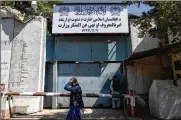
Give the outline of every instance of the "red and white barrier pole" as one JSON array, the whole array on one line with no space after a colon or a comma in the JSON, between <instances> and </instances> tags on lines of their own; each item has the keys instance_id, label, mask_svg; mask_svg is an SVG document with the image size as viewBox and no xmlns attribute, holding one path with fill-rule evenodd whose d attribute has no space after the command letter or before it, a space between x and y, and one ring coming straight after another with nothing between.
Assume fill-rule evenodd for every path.
<instances>
[{"instance_id":1,"label":"red and white barrier pole","mask_svg":"<svg viewBox=\"0 0 181 120\"><path fill-rule=\"evenodd\" d=\"M9 96L6 98L8 99L8 103L9 107L10 117L13 117L13 115L15 112L15 108L13 104L13 97Z\"/></svg>"},{"instance_id":2,"label":"red and white barrier pole","mask_svg":"<svg viewBox=\"0 0 181 120\"><path fill-rule=\"evenodd\" d=\"M135 98L134 91L132 90L130 90L130 102L131 106L130 111L131 117L135 117Z\"/></svg>"},{"instance_id":3,"label":"red and white barrier pole","mask_svg":"<svg viewBox=\"0 0 181 120\"><path fill-rule=\"evenodd\" d=\"M0 85L1 101L3 101L2 98L6 98L9 97L9 99L8 100L12 100L12 99L10 99L11 98L11 96L57 96L58 97L58 96L61 96L61 97L69 97L70 96L70 93L54 93L54 92L4 92L4 86L2 84ZM133 91L130 91L130 95L127 94L118 95L114 96L114 97L120 98L123 97L126 98L127 104L130 104L131 108L130 108L130 115L131 115L131 117L135 117L135 96ZM98 94L98 93L82 93L82 97L104 97L104 98L112 98L113 97L113 95L110 94ZM2 119L6 118L7 115L6 114L7 113L5 109L6 109L6 107L7 105L5 105L7 100L3 102L4 104L2 104L2 102L1 102L1 105L5 105L4 109L2 109L2 106L1 106L1 116L0 117ZM10 105L9 108L10 108L10 112L12 112L10 114L14 112L14 109L12 104L12 101L9 101L9 104ZM5 97L2 97L5 96ZM11 115L12 116L12 115Z\"/></svg>"},{"instance_id":4,"label":"red and white barrier pole","mask_svg":"<svg viewBox=\"0 0 181 120\"><path fill-rule=\"evenodd\" d=\"M0 95L1 99L0 103L1 101L0 105L1 103L0 114L0 118L1 120L10 119L10 113L11 115L10 111L10 107L8 103L8 97L6 97L8 96L4 97L2 93L1 95L1 97ZM5 89L5 85L4 84L0 84L0 92L3 93L3 92Z\"/></svg>"},{"instance_id":5,"label":"red and white barrier pole","mask_svg":"<svg viewBox=\"0 0 181 120\"><path fill-rule=\"evenodd\" d=\"M15 96L56 96L69 97L70 95L70 93L61 93L47 92L1 92L2 95ZM110 94L105 94L91 93L82 93L82 97L101 97L112 98L112 95ZM113 97L119 97L117 98L124 97L123 95L122 95L117 95Z\"/></svg>"}]
</instances>

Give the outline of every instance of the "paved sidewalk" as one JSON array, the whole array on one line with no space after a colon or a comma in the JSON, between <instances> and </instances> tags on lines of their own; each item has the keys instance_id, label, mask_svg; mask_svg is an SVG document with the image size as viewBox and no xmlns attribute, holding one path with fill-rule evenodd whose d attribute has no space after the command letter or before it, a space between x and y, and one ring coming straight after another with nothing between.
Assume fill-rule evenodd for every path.
<instances>
[{"instance_id":1,"label":"paved sidewalk","mask_svg":"<svg viewBox=\"0 0 181 120\"><path fill-rule=\"evenodd\" d=\"M86 109L86 110L83 116L83 119L92 119L107 120L116 119L114 120L129 119L133 119L131 118L127 118L124 113L124 110L120 110L106 109ZM12 120L31 119L40 119L38 120L47 119L52 119L50 120L54 119L65 120L68 110L69 109L62 109L54 110L50 109L46 109L41 112L36 113L28 115L17 115L13 118L12 119ZM152 117L148 116L144 117L139 117L139 119L145 119L149 120L148 119L152 120ZM138 118L137 116L136 120Z\"/></svg>"}]
</instances>

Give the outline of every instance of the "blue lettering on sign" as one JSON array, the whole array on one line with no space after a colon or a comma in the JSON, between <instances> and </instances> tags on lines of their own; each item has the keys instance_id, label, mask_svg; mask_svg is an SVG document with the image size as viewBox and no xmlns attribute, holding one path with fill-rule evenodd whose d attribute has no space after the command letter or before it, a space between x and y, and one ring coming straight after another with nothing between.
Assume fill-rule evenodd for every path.
<instances>
[{"instance_id":1,"label":"blue lettering on sign","mask_svg":"<svg viewBox=\"0 0 181 120\"><path fill-rule=\"evenodd\" d=\"M106 6L75 6L74 11L75 11L75 15L97 15L98 16L107 14L106 13Z\"/></svg>"}]
</instances>

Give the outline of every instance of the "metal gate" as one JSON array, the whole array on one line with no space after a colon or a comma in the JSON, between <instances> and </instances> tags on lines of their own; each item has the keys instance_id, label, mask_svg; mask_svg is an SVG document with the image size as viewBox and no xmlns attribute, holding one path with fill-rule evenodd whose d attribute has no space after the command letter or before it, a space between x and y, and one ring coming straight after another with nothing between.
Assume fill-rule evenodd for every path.
<instances>
[{"instance_id":1,"label":"metal gate","mask_svg":"<svg viewBox=\"0 0 181 120\"><path fill-rule=\"evenodd\" d=\"M58 92L66 92L64 89L64 85L68 82L71 77L76 77L79 83L82 88L82 91L88 93L95 93L110 94L110 80L115 73L118 72L119 72L119 65L121 64L117 63L103 64L94 63L88 64L90 63L82 63L80 64L58 64L58 80L57 84L58 88ZM84 104L85 102L85 107L92 107L103 106L107 107L110 106L110 98L83 98ZM59 104L66 107L69 105L69 98L65 97L59 97L57 101L58 103Z\"/></svg>"},{"instance_id":2,"label":"metal gate","mask_svg":"<svg viewBox=\"0 0 181 120\"><path fill-rule=\"evenodd\" d=\"M57 70L57 81L54 87L57 91L52 92L66 92L64 89L64 85L68 82L71 77L76 77L78 81L82 88L83 92L94 93L110 94L110 79L116 74L121 74L120 69L121 61L125 59L128 55L128 49L130 49L128 46L128 40L119 36L83 36L79 37L57 37L55 41L54 58L55 61L58 61ZM83 98L85 107L110 106L111 103L110 98ZM55 101L52 102L56 102L57 106L68 107L69 103L69 98L65 97L57 97ZM103 63L99 62L95 63L72 63L69 61L110 61L115 61L115 63ZM121 78L122 82L124 80Z\"/></svg>"}]
</instances>

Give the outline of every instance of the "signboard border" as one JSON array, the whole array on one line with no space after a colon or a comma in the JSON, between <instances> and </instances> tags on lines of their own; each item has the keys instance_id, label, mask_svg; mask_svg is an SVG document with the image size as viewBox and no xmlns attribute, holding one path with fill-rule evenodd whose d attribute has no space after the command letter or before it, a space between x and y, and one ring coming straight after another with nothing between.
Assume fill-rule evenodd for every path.
<instances>
[{"instance_id":1,"label":"signboard border","mask_svg":"<svg viewBox=\"0 0 181 120\"><path fill-rule=\"evenodd\" d=\"M53 14L54 12L54 8L55 6L68 5L119 5L125 7L123 6L127 7L128 6L123 3L61 3L63 4L59 4L53 5ZM101 33L103 32L95 33L53 33L51 34L56 36L60 34L61 35L73 35L71 34L78 35L87 34L91 35L100 34L110 34L108 35L112 34L116 35L117 33L117 35L121 34L130 34L129 31L130 33L129 22L129 15L128 18L128 33L127 32L113 33ZM53 17L52 19L52 31L53 29Z\"/></svg>"}]
</instances>

